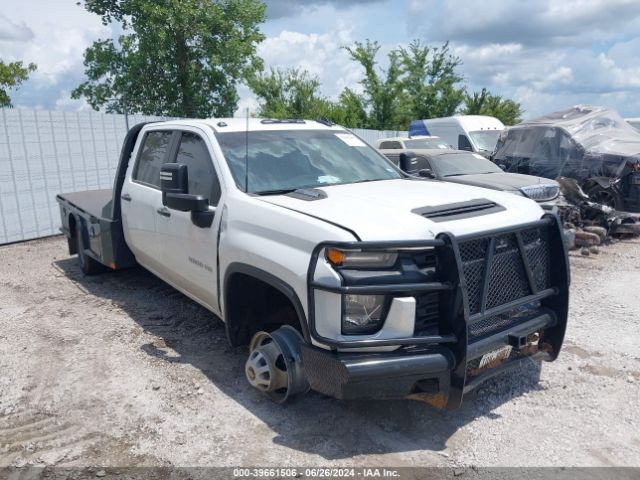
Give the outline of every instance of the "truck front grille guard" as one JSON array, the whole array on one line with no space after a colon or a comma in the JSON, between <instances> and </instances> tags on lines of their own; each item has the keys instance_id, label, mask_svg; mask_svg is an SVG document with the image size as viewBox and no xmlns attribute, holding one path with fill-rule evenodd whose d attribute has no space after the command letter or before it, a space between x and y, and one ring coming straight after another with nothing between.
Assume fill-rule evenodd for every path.
<instances>
[{"instance_id":1,"label":"truck front grille guard","mask_svg":"<svg viewBox=\"0 0 640 480\"><path fill-rule=\"evenodd\" d=\"M334 349L391 346L424 346L450 344L460 369L465 367L468 347L475 337L492 332L492 326L502 329L510 325L504 322L505 315L516 308L536 302L562 320L544 338L553 348L551 357L556 357L563 340L568 306L568 289L569 275L567 255L563 242L560 221L556 215L547 214L540 220L515 227L510 227L458 237L443 232L434 240L402 242L324 242L317 245L312 254L307 274L308 296L308 314L311 338ZM439 292L441 312L440 334L386 339L338 340L322 336L318 333L315 322L315 289L341 294L388 294L412 296L428 292ZM347 286L328 286L314 281L316 267L321 250L329 246L344 249L381 250L398 250L435 248L438 259L438 281L425 283ZM464 384L464 369L461 378Z\"/></svg>"}]
</instances>

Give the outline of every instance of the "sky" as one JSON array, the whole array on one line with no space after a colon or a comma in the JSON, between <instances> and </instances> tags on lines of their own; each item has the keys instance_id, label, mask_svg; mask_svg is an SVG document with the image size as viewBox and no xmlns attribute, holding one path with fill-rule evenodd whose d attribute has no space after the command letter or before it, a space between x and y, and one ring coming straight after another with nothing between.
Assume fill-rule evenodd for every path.
<instances>
[{"instance_id":1,"label":"sky","mask_svg":"<svg viewBox=\"0 0 640 480\"><path fill-rule=\"evenodd\" d=\"M366 39L376 40L381 44L380 63L384 67L387 52L417 39L436 47L449 40L452 51L463 61L460 70L471 91L487 87L491 92L520 102L528 119L580 103L605 105L615 108L625 117L640 117L640 0L465 0L267 0L267 22L261 27L267 39L257 48L267 67L300 67L319 77L324 95L334 99L346 85L357 89L364 72L341 48ZM37 63L39 69L12 95L14 106L73 111L91 108L84 101L70 99L70 91L83 81L82 51L95 40L113 36L116 30L102 24L98 16L88 13L74 0L0 0L0 58L4 61L20 60ZM240 87L239 111L255 110L257 104L247 87Z\"/></svg>"}]
</instances>

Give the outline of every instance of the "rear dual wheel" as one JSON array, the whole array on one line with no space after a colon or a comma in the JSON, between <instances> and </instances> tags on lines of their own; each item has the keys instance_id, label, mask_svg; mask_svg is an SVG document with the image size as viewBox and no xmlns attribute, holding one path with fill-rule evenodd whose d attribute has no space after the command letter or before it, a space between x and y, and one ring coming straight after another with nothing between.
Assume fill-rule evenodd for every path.
<instances>
[{"instance_id":1,"label":"rear dual wheel","mask_svg":"<svg viewBox=\"0 0 640 480\"><path fill-rule=\"evenodd\" d=\"M103 269L101 264L91 257L86 254L85 249L82 232L81 221L76 222L75 234L76 246L78 262L82 271L86 275L94 275L100 273Z\"/></svg>"}]
</instances>

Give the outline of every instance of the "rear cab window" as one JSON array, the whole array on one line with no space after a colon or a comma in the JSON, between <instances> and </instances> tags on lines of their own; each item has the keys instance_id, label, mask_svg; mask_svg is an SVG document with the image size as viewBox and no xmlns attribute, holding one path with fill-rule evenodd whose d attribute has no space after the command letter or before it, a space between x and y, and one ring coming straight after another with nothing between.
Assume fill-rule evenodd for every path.
<instances>
[{"instance_id":1,"label":"rear cab window","mask_svg":"<svg viewBox=\"0 0 640 480\"><path fill-rule=\"evenodd\" d=\"M165 162L166 164L173 133L172 131L152 131L146 133L132 174L132 179L139 183L156 188L160 188L160 169Z\"/></svg>"},{"instance_id":2,"label":"rear cab window","mask_svg":"<svg viewBox=\"0 0 640 480\"><path fill-rule=\"evenodd\" d=\"M400 142L394 141L386 141L381 143L379 148L382 149L402 149L402 144L401 146Z\"/></svg>"}]
</instances>

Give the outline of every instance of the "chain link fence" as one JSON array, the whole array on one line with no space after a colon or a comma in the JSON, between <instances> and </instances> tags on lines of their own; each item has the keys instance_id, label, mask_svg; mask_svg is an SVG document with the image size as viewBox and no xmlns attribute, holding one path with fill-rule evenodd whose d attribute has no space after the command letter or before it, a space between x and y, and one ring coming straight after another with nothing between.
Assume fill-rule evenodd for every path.
<instances>
[{"instance_id":1,"label":"chain link fence","mask_svg":"<svg viewBox=\"0 0 640 480\"><path fill-rule=\"evenodd\" d=\"M58 206L55 197L58 193L111 188L121 148L127 129L124 115L89 112L62 112L20 108L16 109L0 109L0 244L39 238L59 233L60 221ZM373 145L378 138L396 136L399 132L353 129L354 133ZM162 120L167 118L141 115L129 115L129 126L144 121Z\"/></svg>"}]
</instances>

